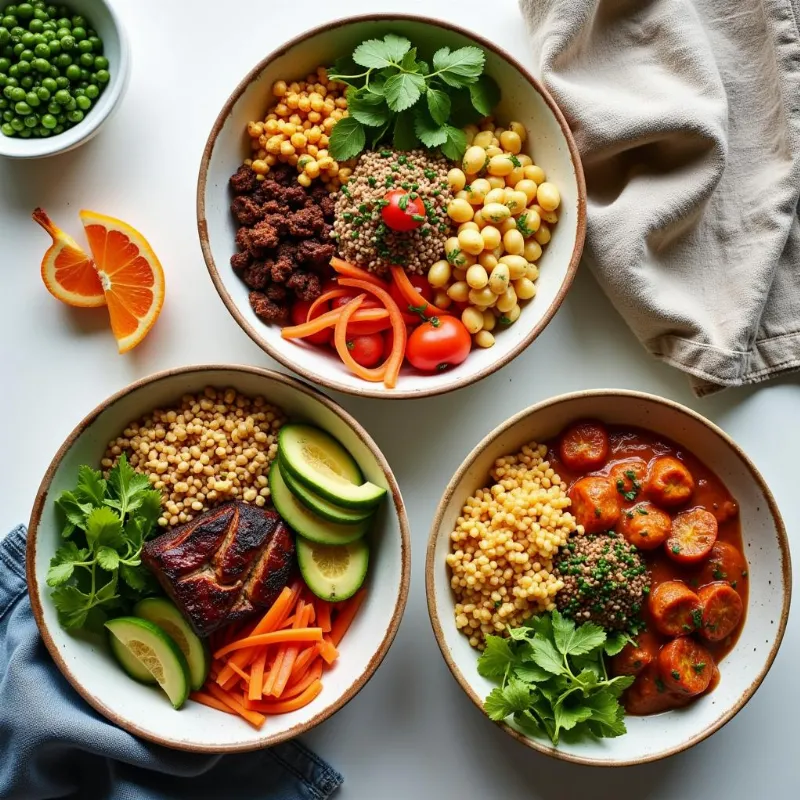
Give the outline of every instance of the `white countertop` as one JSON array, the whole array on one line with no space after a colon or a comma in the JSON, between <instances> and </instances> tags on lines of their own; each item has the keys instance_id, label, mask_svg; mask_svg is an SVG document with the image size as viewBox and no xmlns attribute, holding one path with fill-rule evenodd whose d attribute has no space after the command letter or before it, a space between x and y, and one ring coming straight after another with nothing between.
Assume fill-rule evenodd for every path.
<instances>
[{"instance_id":1,"label":"white countertop","mask_svg":"<svg viewBox=\"0 0 800 800\"><path fill-rule=\"evenodd\" d=\"M269 3L246 0L178 2L116 0L132 41L133 65L129 91L118 113L92 142L62 157L28 163L0 160L0 263L3 307L0 317L2 440L0 530L27 520L38 484L53 453L77 421L106 396L149 372L190 363L229 362L276 367L241 331L218 298L203 263L195 223L195 187L201 151L218 109L243 75L271 49L305 29L348 12L405 11L440 17L479 31L533 66L515 0L405 0L351 0L347 3ZM732 390L705 400L694 399L684 375L651 359L634 338L584 268L564 304L544 334L512 364L468 390L429 400L384 402L337 395L336 399L366 426L388 458L399 481L409 513L413 540L411 593L403 624L382 667L355 700L305 739L346 776L340 800L438 800L442 798L570 800L574 798L753 798L768 790L772 800L800 795L795 714L800 708L796 675L800 652L800 622L794 613L772 670L749 705L721 731L688 752L656 764L617 770L583 767L552 760L513 741L474 707L448 672L432 634L426 610L423 574L428 529L441 491L469 449L493 427L531 403L562 392L588 388L621 387L649 391L689 405L724 428L749 452L774 492L796 546L800 521L797 502L800 443L800 376L789 377L757 389ZM44 291L38 266L48 241L28 215L39 204L67 230L81 231L77 211L84 206L125 219L146 234L165 267L168 289L163 314L147 340L128 356L118 356L103 310L71 310ZM437 444L435 453L426 452L426 442Z\"/></svg>"}]
</instances>

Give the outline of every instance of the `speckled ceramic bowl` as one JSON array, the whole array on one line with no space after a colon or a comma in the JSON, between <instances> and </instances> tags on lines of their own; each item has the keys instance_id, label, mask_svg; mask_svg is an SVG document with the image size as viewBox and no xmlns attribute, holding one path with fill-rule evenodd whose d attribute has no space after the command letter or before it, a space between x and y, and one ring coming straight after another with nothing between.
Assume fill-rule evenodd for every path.
<instances>
[{"instance_id":1,"label":"speckled ceramic bowl","mask_svg":"<svg viewBox=\"0 0 800 800\"><path fill-rule=\"evenodd\" d=\"M573 280L582 250L585 231L585 185L577 149L565 120L549 93L516 59L479 35L438 20L399 14L345 18L302 34L262 60L242 81L224 105L212 129L201 161L197 195L198 228L204 258L215 286L230 313L251 339L273 358L313 382L350 394L383 398L414 398L446 393L486 377L514 359L542 332L561 304ZM245 127L249 120L261 118L272 101L271 87L274 80L303 76L321 64L331 63L367 38L380 37L389 32L405 36L424 49L477 45L486 51L486 72L498 80L503 95L496 116L501 121L519 120L528 127L529 136L526 149L562 192L559 221L541 259L536 298L526 304L518 321L498 335L491 349L475 349L461 366L430 376L405 367L395 389L387 390L382 384L366 382L350 373L332 351L282 339L278 325L266 325L255 316L248 301L249 290L228 264L235 247L236 223L231 213L228 180L250 153Z\"/></svg>"},{"instance_id":2,"label":"speckled ceramic bowl","mask_svg":"<svg viewBox=\"0 0 800 800\"><path fill-rule=\"evenodd\" d=\"M91 706L121 727L141 737L169 747L196 752L235 752L266 747L304 733L329 717L359 692L376 670L394 639L407 599L410 569L410 548L408 522L401 495L388 463L366 431L336 403L299 381L274 372L241 366L197 366L159 373L139 381L104 401L75 428L56 454L42 481L30 519L27 552L27 577L32 606L44 642L63 675ZM313 702L298 711L270 718L260 731L253 728L243 720L191 702L176 712L161 691L132 681L115 662L103 638L69 634L60 627L45 579L51 557L62 541L53 501L63 489L73 488L80 464L98 465L108 441L118 435L128 423L156 407L178 400L183 394L200 392L208 386L231 387L250 396L260 395L284 409L291 418L307 420L330 432L350 450L368 479L389 489L370 535L370 559L367 596L340 650L340 658L323 679L323 690Z\"/></svg>"},{"instance_id":3,"label":"speckled ceramic bowl","mask_svg":"<svg viewBox=\"0 0 800 800\"><path fill-rule=\"evenodd\" d=\"M656 432L686 447L722 479L739 504L746 557L749 563L750 595L743 630L734 648L721 663L721 681L714 691L683 709L646 717L626 717L628 733L620 738L591 740L552 747L548 741L528 737L510 724L500 725L507 733L535 750L563 760L598 766L621 766L654 761L682 751L705 739L729 721L751 698L769 670L783 638L789 610L791 591L791 569L788 541L782 520L769 487L745 453L720 428L689 409L655 396L627 391L608 390L570 394L547 400L522 411L487 435L471 452L451 480L437 510L429 539L426 567L426 585L429 613L436 638L451 672L472 701L482 710L482 701L495 684L477 674L477 653L468 643L467 638L456 629L453 611L454 601L445 558L449 550L449 538L465 500L487 482L490 467L499 456L517 451L525 442L550 440L572 421L583 418L596 418L608 423L635 426Z\"/></svg>"}]
</instances>

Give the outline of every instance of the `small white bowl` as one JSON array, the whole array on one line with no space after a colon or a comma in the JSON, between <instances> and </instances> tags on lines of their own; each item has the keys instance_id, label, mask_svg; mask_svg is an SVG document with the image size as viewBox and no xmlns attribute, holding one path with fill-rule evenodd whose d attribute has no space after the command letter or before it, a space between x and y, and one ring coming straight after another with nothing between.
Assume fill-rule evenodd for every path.
<instances>
[{"instance_id":1,"label":"small white bowl","mask_svg":"<svg viewBox=\"0 0 800 800\"><path fill-rule=\"evenodd\" d=\"M578 152L565 119L546 89L513 57L479 35L438 20L403 14L376 14L343 19L306 32L266 57L245 77L226 102L214 124L201 161L197 194L198 227L203 254L215 287L232 316L255 343L276 360L311 381L341 392L362 396L396 399L423 397L445 393L473 383L493 373L516 357L542 332L559 307L574 278L582 250L585 231L585 185ZM358 43L368 38L381 37L388 32L403 35L424 48L479 46L486 52L486 72L498 81L503 95L496 116L501 121L520 120L529 132L526 149L561 191L560 219L538 264L540 268L536 297L526 304L518 321L497 335L495 345L488 349L475 348L461 365L439 374L423 374L405 366L395 389L365 381L350 373L332 351L282 339L279 325L268 325L257 318L248 301L249 290L232 269L228 259L236 252L235 237L237 227L230 210L229 179L250 152L245 127L249 120L262 118L272 99L271 86L277 79L301 78L321 64L329 64L342 55L350 54Z\"/></svg>"},{"instance_id":2,"label":"small white bowl","mask_svg":"<svg viewBox=\"0 0 800 800\"><path fill-rule=\"evenodd\" d=\"M604 390L562 395L527 408L488 434L467 457L450 482L437 509L430 536L426 564L426 587L429 615L439 647L453 675L477 707L483 710L483 700L495 684L477 674L478 653L454 624L454 602L446 560L452 532L465 500L477 489L487 485L490 469L497 457L518 451L524 443L547 441L576 419L595 418L605 422L648 429L684 446L716 473L739 503L745 556L749 565L749 600L742 632L733 650L721 661L721 681L713 691L682 709L651 716L626 716L627 733L619 738L586 740L578 744L561 743L556 749L547 740L530 738L510 724L500 723L506 732L533 749L562 760L597 766L625 766L658 760L690 748L721 728L749 701L768 672L780 646L788 618L792 587L789 545L781 516L766 482L740 447L717 426L684 406L649 394L619 390Z\"/></svg>"},{"instance_id":3,"label":"small white bowl","mask_svg":"<svg viewBox=\"0 0 800 800\"><path fill-rule=\"evenodd\" d=\"M243 366L208 366L185 367L152 375L129 386L103 402L78 425L57 452L42 481L30 519L27 550L27 581L34 614L45 644L62 673L83 698L99 712L129 732L165 746L193 752L237 752L267 747L301 734L328 718L359 692L379 666L394 638L407 601L410 571L410 546L408 522L398 485L384 456L363 428L337 404L307 385L279 373ZM381 506L372 532L367 596L340 649L340 658L323 679L323 690L313 702L298 711L270 718L259 732L240 719L192 702L176 712L161 692L132 681L115 662L102 637L68 634L59 624L45 579L51 557L62 541L53 502L62 490L73 488L79 465L98 465L108 441L117 436L130 421L185 394L201 392L208 386L232 387L249 396L261 395L285 410L290 417L315 423L340 440L356 459L368 480L389 489L387 499Z\"/></svg>"},{"instance_id":4,"label":"small white bowl","mask_svg":"<svg viewBox=\"0 0 800 800\"><path fill-rule=\"evenodd\" d=\"M130 69L130 48L124 28L112 6L105 0L69 0L68 6L73 14L85 16L104 44L104 55L109 61L110 81L96 102L81 122L59 134L44 138L21 139L0 134L0 156L22 159L40 158L63 153L73 149L93 138L119 104L127 88Z\"/></svg>"}]
</instances>

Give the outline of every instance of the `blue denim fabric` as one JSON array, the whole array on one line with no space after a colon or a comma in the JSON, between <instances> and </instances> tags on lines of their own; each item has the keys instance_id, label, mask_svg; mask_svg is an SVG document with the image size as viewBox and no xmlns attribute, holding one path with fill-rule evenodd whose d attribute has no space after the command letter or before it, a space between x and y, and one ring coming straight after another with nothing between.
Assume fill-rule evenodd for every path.
<instances>
[{"instance_id":1,"label":"blue denim fabric","mask_svg":"<svg viewBox=\"0 0 800 800\"><path fill-rule=\"evenodd\" d=\"M20 525L0 542L0 797L4 800L43 800L47 798L67 798L78 800L169 800L176 798L227 800L325 800L342 784L343 776L296 740L253 753L218 756L177 752L137 739L100 716L77 695L57 669L40 638L26 590L25 575L26 529Z\"/></svg>"}]
</instances>

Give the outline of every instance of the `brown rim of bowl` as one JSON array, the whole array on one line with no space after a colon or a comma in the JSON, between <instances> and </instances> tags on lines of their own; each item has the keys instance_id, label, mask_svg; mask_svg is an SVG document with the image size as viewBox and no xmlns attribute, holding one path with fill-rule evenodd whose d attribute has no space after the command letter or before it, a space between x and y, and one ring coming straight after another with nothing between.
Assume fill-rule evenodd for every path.
<instances>
[{"instance_id":1,"label":"brown rim of bowl","mask_svg":"<svg viewBox=\"0 0 800 800\"><path fill-rule=\"evenodd\" d=\"M202 155L197 187L197 225L203 257L217 292L236 322L261 349L284 366L313 383L351 395L384 399L414 399L444 394L475 383L495 372L513 360L537 338L549 323L562 303L574 279L582 253L586 229L586 191L584 175L578 150L566 120L548 91L518 60L501 48L474 32L441 20L412 14L378 13L341 18L311 29L293 38L260 61L243 79L228 98L214 123ZM311 372L297 365L290 357L268 343L245 318L225 288L210 250L205 209L205 193L209 163L219 133L235 104L248 86L268 64L305 40L331 29L355 23L382 21L410 21L442 28L467 37L511 64L543 98L553 113L558 122L569 149L578 188L578 219L576 237L571 258L562 284L555 298L539 322L517 346L506 355L474 375L462 378L450 385L437 389L414 391L395 389L390 392L375 391L365 382L364 388L355 388Z\"/></svg>"},{"instance_id":2,"label":"brown rim of bowl","mask_svg":"<svg viewBox=\"0 0 800 800\"><path fill-rule=\"evenodd\" d=\"M26 577L34 616L44 643L62 673L79 695L97 711L123 729L142 738L173 749L199 753L227 753L252 751L272 746L306 733L338 711L362 689L373 675L386 655L395 637L407 602L410 580L410 534L407 516L398 484L386 459L365 429L347 412L325 395L295 378L268 369L234 364L189 365L159 372L134 382L103 401L74 428L57 452L46 471L36 495L29 524L26 551ZM265 737L259 741L245 744L195 745L179 740L159 737L120 717L117 713L100 702L76 680L52 639L43 619L42 605L35 573L36 543L39 523L53 476L65 453L100 414L132 391L171 376L189 373L209 372L217 370L229 370L253 374L282 383L318 401L350 426L369 449L382 469L388 481L399 522L401 537L401 575L400 590L389 625L382 641L364 671L342 696L311 719L280 734Z\"/></svg>"},{"instance_id":3,"label":"brown rim of bowl","mask_svg":"<svg viewBox=\"0 0 800 800\"><path fill-rule=\"evenodd\" d=\"M578 398L612 396L633 398L662 405L682 413L703 424L716 434L739 456L764 494L777 531L782 564L783 600L780 620L774 644L761 671L731 709L706 729L679 746L646 757L608 761L572 755L524 736L504 722L499 724L504 731L527 746L544 754L569 762L592 766L611 767L631 766L657 761L689 749L718 731L739 712L754 694L769 671L782 642L787 623L792 591L790 551L785 527L774 498L762 475L739 445L717 425L686 406L648 393L612 389L582 391L564 394L534 404L519 412L487 434L466 457L449 483L437 508L432 525L426 554L425 579L428 613L435 637L444 659L453 676L474 704L483 712L483 702L472 689L455 663L446 645L435 601L434 586L434 555L440 527L445 508L470 465L494 440L523 419L545 408Z\"/></svg>"}]
</instances>

